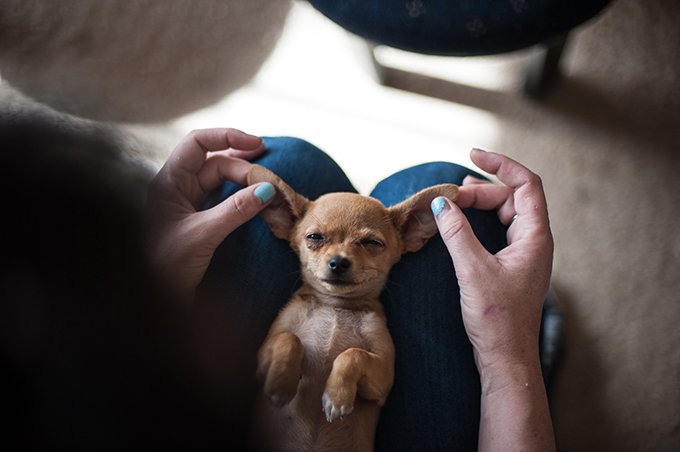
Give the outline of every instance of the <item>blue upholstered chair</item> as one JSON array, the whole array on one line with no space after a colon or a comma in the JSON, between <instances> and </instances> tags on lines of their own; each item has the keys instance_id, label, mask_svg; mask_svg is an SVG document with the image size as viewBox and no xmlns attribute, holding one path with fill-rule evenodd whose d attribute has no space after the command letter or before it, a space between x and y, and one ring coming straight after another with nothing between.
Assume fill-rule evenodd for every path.
<instances>
[{"instance_id":1,"label":"blue upholstered chair","mask_svg":"<svg viewBox=\"0 0 680 452\"><path fill-rule=\"evenodd\" d=\"M371 46L382 45L422 54L452 56L473 56L498 54L540 45L545 50L533 54L528 69L524 91L531 96L539 96L558 73L558 63L569 32L576 27L599 13L610 0L308 0L316 9L347 30L365 39Z\"/></svg>"}]
</instances>

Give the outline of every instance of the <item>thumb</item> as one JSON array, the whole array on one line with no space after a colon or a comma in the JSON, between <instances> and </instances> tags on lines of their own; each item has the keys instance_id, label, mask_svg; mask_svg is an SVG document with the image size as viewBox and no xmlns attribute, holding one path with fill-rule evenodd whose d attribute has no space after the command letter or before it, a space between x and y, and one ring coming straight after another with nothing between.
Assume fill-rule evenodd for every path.
<instances>
[{"instance_id":1,"label":"thumb","mask_svg":"<svg viewBox=\"0 0 680 452\"><path fill-rule=\"evenodd\" d=\"M432 202L432 209L441 236L451 256L457 271L464 271L465 269L474 267L477 262L485 257L488 253L475 235L470 224L460 208L448 199L444 197L437 197Z\"/></svg>"},{"instance_id":2,"label":"thumb","mask_svg":"<svg viewBox=\"0 0 680 452\"><path fill-rule=\"evenodd\" d=\"M259 184L252 185L238 191L214 207L204 212L206 216L204 225L206 229L207 234L216 239L218 244L232 232L240 226L250 220L266 207L273 198L276 192L272 184L267 182Z\"/></svg>"}]
</instances>

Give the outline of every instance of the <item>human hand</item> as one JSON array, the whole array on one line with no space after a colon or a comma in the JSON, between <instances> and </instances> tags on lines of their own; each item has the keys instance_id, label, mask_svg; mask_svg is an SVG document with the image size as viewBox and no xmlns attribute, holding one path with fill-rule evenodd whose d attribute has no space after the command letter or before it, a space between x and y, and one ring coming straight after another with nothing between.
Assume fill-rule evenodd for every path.
<instances>
[{"instance_id":1,"label":"human hand","mask_svg":"<svg viewBox=\"0 0 680 452\"><path fill-rule=\"evenodd\" d=\"M151 183L147 202L150 254L151 263L170 287L170 291L183 300L192 301L195 290L202 279L216 249L233 230L253 217L264 208L274 195L274 187L267 183L254 185L242 189L212 208L202 211L198 210L206 194L228 180L245 186L248 172L252 165L244 159L253 159L264 152L264 145L261 139L238 130L221 128L198 130L190 133L179 144Z\"/></svg>"},{"instance_id":2,"label":"human hand","mask_svg":"<svg viewBox=\"0 0 680 452\"><path fill-rule=\"evenodd\" d=\"M441 235L452 257L460 289L462 315L466 330L473 346L477 366L483 379L488 369L520 365L535 366L538 362L538 340L542 306L549 284L552 266L553 244L545 198L540 178L523 166L503 155L473 149L471 156L474 163L483 170L496 176L504 185L494 184L471 177L466 178L460 188L456 204L442 198L433 201L433 209ZM507 232L508 246L494 255L487 252L475 236L469 223L460 209L469 207L497 211L501 222L510 226Z\"/></svg>"}]
</instances>

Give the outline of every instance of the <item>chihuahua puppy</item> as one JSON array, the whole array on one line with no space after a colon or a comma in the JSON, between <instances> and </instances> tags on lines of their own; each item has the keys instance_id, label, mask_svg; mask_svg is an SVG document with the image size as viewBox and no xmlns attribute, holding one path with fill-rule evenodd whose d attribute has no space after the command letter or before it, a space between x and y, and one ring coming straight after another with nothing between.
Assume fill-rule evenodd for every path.
<instances>
[{"instance_id":1,"label":"chihuahua puppy","mask_svg":"<svg viewBox=\"0 0 680 452\"><path fill-rule=\"evenodd\" d=\"M438 185L424 190L388 209L375 199L351 193L330 193L312 202L297 193L276 175L255 164L248 175L248 183L270 182L277 190L274 200L261 214L275 236L287 240L300 258L302 284L275 320L258 354L257 376L263 382L263 395L256 406L255 441L260 449L286 451L372 451L380 407L384 404L392 386L394 375L394 348L379 297L385 285L390 269L404 253L418 250L438 231L429 205L436 196L445 196L452 200L457 197L457 186L450 184Z\"/></svg>"}]
</instances>

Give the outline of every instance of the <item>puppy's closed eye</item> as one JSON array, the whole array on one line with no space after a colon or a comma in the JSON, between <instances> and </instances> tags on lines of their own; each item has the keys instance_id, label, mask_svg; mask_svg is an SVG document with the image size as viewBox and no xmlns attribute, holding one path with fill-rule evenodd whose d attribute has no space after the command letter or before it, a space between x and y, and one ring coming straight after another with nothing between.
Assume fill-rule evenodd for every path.
<instances>
[{"instance_id":1,"label":"puppy's closed eye","mask_svg":"<svg viewBox=\"0 0 680 452\"><path fill-rule=\"evenodd\" d=\"M373 238L366 238L361 240L360 240L359 244L367 248L377 248L381 249L385 247L384 243L381 241L377 239Z\"/></svg>"}]
</instances>

